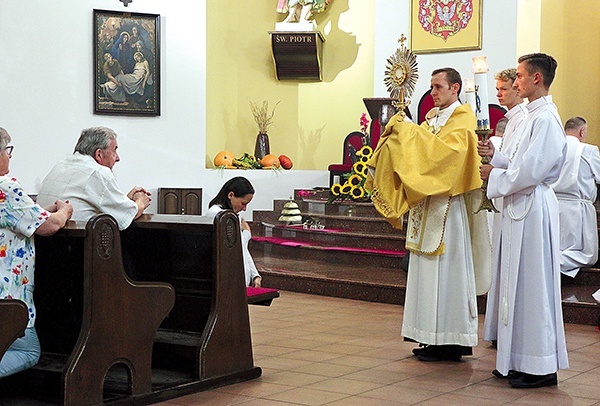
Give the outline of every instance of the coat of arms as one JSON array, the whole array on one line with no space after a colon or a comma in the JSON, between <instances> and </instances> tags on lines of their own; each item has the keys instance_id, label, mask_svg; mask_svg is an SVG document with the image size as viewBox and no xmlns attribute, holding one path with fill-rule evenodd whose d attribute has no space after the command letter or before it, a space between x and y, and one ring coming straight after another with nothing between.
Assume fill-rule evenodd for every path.
<instances>
[{"instance_id":1,"label":"coat of arms","mask_svg":"<svg viewBox=\"0 0 600 406\"><path fill-rule=\"evenodd\" d=\"M473 14L473 0L419 0L418 20L423 29L432 35L442 38L446 41L451 36L455 35L461 30L467 27Z\"/></svg>"}]
</instances>

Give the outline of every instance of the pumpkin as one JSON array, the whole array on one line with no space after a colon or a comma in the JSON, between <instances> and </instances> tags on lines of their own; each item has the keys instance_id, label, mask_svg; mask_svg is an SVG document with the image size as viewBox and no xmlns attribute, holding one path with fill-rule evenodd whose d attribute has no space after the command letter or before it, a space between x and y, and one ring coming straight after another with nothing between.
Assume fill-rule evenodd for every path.
<instances>
[{"instance_id":1,"label":"pumpkin","mask_svg":"<svg viewBox=\"0 0 600 406\"><path fill-rule=\"evenodd\" d=\"M231 152L227 151L220 151L215 157L213 161L215 167L233 167L233 161L235 158L233 154Z\"/></svg>"},{"instance_id":2,"label":"pumpkin","mask_svg":"<svg viewBox=\"0 0 600 406\"><path fill-rule=\"evenodd\" d=\"M280 166L280 162L277 156L273 154L267 154L262 158L260 162L263 167L264 168L269 169L275 167L275 168L279 168Z\"/></svg>"},{"instance_id":3,"label":"pumpkin","mask_svg":"<svg viewBox=\"0 0 600 406\"><path fill-rule=\"evenodd\" d=\"M279 158L278 158L282 168L288 170L292 168L293 167L293 163L291 159L288 156L284 155L280 155Z\"/></svg>"}]
</instances>

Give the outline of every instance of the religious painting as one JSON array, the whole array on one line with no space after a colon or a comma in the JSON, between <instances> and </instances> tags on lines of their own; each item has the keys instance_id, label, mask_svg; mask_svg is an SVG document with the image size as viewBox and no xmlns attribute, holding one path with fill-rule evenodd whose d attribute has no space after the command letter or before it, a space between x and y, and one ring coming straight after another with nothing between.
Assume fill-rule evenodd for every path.
<instances>
[{"instance_id":1,"label":"religious painting","mask_svg":"<svg viewBox=\"0 0 600 406\"><path fill-rule=\"evenodd\" d=\"M146 14L99 10L94 10L94 113L99 114L147 116L160 116L160 16L155 14Z\"/></svg>"},{"instance_id":2,"label":"religious painting","mask_svg":"<svg viewBox=\"0 0 600 406\"><path fill-rule=\"evenodd\" d=\"M482 23L482 0L411 0L411 50L416 54L473 50L481 49Z\"/></svg>"}]
</instances>

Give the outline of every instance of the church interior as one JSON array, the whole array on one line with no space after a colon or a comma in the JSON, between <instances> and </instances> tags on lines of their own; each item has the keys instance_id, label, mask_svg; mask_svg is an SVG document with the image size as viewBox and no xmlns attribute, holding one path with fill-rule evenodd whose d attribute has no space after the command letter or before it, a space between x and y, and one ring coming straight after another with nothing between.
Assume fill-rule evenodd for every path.
<instances>
[{"instance_id":1,"label":"church interior","mask_svg":"<svg viewBox=\"0 0 600 406\"><path fill-rule=\"evenodd\" d=\"M34 196L47 173L60 160L71 154L82 128L106 125L118 134L120 160L113 171L123 191L140 185L152 193L147 214L156 218L119 234L110 221L76 226L57 239L41 244L39 256L53 261L47 272L88 265L86 251L106 243L94 233L109 231L118 255L114 277L124 285L104 312L118 312L103 321L86 314L87 296L78 304L63 302L84 325L73 326L70 319L46 328L56 333L44 365L27 377L45 382L31 385L47 395L27 398L9 391L11 383L0 382L0 405L90 404L233 405L361 405L520 404L600 405L600 306L591 296L600 286L600 264L582 270L574 280L563 284L562 299L570 369L558 371L559 385L531 390L512 389L492 375L497 350L481 337L471 356L457 363L421 363L410 353L415 344L403 340L400 333L406 284L404 231L392 227L377 213L369 199L332 200L331 186L354 167L349 157L363 146L366 134L373 149L394 111L385 78L388 58L401 46L420 47L412 38L415 10L424 0L331 0L322 12L313 14L312 31L296 33L305 42L318 41L318 47L309 51L315 60L278 54L275 41L286 14L277 10L278 0L246 4L213 1L94 0L30 2L3 0L0 4L0 125L12 134L14 149L10 172ZM576 115L588 119L588 143L600 145L600 118L597 76L600 3L571 0L465 0L477 4L475 39L464 49L450 47L415 51L419 74L405 112L415 121L421 121L428 104L429 74L438 67L453 66L465 79L473 77L473 57L485 56L489 67L485 82L493 125L504 112L496 99L494 73L516 65L518 56L539 51L553 55L559 63L551 93L563 120ZM155 20L153 102L124 113L116 99L106 103L95 17L104 10L126 18L139 13ZM249 247L269 294L250 300L225 271L241 260L229 250L231 218L223 214L214 225L200 217L225 181L238 175L249 179L257 192L242 217L250 223L252 238ZM130 322L125 341L148 329L150 349L143 360L131 342L113 345L127 347L132 361L122 361L126 368L113 365L109 379L99 378L99 403L87 403L84 382L95 374L76 370L75 353L104 345L83 339L83 332ZM246 169L215 158L224 152L236 158L257 153L260 133L253 106L268 106L268 153L282 159L275 168ZM157 290L152 312L134 310L156 329L135 321L120 308L130 286L121 269L137 274L141 288ZM93 282L109 291L107 255L97 251L90 269L107 276L83 275L46 280L55 290ZM167 333L153 335L179 290L211 291L195 310L192 299L172 311ZM161 379L126 369L137 363L148 362L153 351ZM280 71L287 58L313 72L311 77ZM482 332L486 297L478 296L479 328ZM195 260L208 269L200 276L187 273ZM170 261L180 261L183 271L171 277ZM184 320L191 317L202 319L211 329ZM63 387L79 387L79 396L61 391ZM301 218L281 219L290 209ZM131 384L144 381L147 393ZM83 362L100 365L101 356ZM167 387L177 381L177 391Z\"/></svg>"}]
</instances>

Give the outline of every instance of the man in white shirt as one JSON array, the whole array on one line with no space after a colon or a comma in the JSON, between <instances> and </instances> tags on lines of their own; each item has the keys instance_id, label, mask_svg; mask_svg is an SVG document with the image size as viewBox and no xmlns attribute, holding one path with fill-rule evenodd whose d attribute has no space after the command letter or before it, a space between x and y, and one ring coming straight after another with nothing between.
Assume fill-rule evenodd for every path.
<instances>
[{"instance_id":1,"label":"man in white shirt","mask_svg":"<svg viewBox=\"0 0 600 406\"><path fill-rule=\"evenodd\" d=\"M596 210L594 205L597 195L597 185L600 181L600 153L597 146L584 143L587 133L587 121L582 117L575 116L565 122L565 130L567 142L566 160L558 180L551 185L557 196L559 204L561 237L560 241L561 259L561 273L574 278L581 267L594 265L598 258L598 235Z\"/></svg>"},{"instance_id":2,"label":"man in white shirt","mask_svg":"<svg viewBox=\"0 0 600 406\"><path fill-rule=\"evenodd\" d=\"M520 97L529 99L527 118L511 137L510 147L502 151L495 151L491 143L480 143L480 154L492 156L490 163L481 166L480 173L483 180L488 180L487 194L489 198L503 197L502 224L499 249L494 250L493 268L498 278L498 294L494 298L496 310L497 346L496 369L492 372L495 376L508 379L511 387L528 388L557 385L557 370L569 368L564 329L560 288L559 208L555 193L549 185L557 180L565 160L566 140L560 117L548 91L555 75L557 64L555 58L542 53L520 56L515 85Z\"/></svg>"},{"instance_id":3,"label":"man in white shirt","mask_svg":"<svg viewBox=\"0 0 600 406\"><path fill-rule=\"evenodd\" d=\"M121 192L112 171L113 166L120 160L117 150L117 134L111 129L104 127L94 127L83 130L77 143L73 154L57 164L50 172L43 181L37 197L38 204L45 206L59 199L70 201L74 210L72 219L86 221L97 214L106 213L114 217L120 230L127 228L133 220L139 217L150 204L149 194L144 188L135 187L127 194Z\"/></svg>"}]
</instances>

